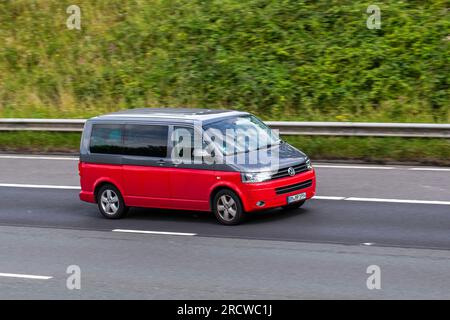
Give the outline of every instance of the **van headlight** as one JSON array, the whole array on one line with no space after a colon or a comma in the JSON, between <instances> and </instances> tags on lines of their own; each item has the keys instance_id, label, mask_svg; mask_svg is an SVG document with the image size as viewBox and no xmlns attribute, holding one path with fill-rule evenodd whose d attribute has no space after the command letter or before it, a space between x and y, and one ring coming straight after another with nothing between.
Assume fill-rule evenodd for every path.
<instances>
[{"instance_id":1,"label":"van headlight","mask_svg":"<svg viewBox=\"0 0 450 320\"><path fill-rule=\"evenodd\" d=\"M247 183L256 183L266 181L271 179L271 173L267 172L261 172L257 173L241 173L242 181L242 182Z\"/></svg>"},{"instance_id":2,"label":"van headlight","mask_svg":"<svg viewBox=\"0 0 450 320\"><path fill-rule=\"evenodd\" d=\"M314 168L313 167L311 163L311 160L308 158L307 158L305 163L306 163L307 170L310 171Z\"/></svg>"}]
</instances>

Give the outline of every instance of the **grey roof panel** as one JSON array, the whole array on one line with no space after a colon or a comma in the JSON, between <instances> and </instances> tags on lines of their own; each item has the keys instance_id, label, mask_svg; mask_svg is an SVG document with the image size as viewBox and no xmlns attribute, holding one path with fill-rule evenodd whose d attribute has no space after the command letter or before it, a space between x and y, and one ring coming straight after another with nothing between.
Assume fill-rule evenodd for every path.
<instances>
[{"instance_id":1,"label":"grey roof panel","mask_svg":"<svg viewBox=\"0 0 450 320\"><path fill-rule=\"evenodd\" d=\"M140 108L138 109L129 109L103 115L93 118L96 120L110 120L114 119L127 120L148 120L153 119L161 121L186 120L197 120L204 121L218 119L225 117L249 114L244 112L229 110L207 109L183 108Z\"/></svg>"}]
</instances>

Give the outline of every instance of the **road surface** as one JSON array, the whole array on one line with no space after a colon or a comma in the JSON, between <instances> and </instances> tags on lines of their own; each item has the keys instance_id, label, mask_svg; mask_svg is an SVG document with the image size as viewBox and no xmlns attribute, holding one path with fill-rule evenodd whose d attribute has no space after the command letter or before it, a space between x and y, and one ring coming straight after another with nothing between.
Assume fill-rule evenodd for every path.
<instances>
[{"instance_id":1,"label":"road surface","mask_svg":"<svg viewBox=\"0 0 450 320\"><path fill-rule=\"evenodd\" d=\"M318 197L306 203L304 207L289 213L278 210L250 214L243 225L229 227L218 225L212 214L152 209L132 209L125 220L106 220L100 216L95 205L79 202L78 195L77 161L73 158L58 156L36 156L0 155L0 298L101 299L137 298L160 299L395 299L450 299L450 168L328 164L316 164L318 179ZM368 290L366 268L372 265L379 266L381 271L381 289ZM69 290L66 285L70 265L79 266L81 271L81 290Z\"/></svg>"}]
</instances>

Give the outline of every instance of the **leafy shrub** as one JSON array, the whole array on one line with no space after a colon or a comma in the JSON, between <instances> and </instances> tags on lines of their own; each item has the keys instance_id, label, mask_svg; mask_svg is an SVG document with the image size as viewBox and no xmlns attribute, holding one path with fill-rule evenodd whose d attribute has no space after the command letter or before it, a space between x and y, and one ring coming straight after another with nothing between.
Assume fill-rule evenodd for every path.
<instances>
[{"instance_id":1,"label":"leafy shrub","mask_svg":"<svg viewBox=\"0 0 450 320\"><path fill-rule=\"evenodd\" d=\"M450 28L448 0L417 1L384 1L380 3L382 23L381 30L367 30L367 1L333 0L147 0L77 0L82 12L82 30L68 30L66 25L68 1L46 0L1 0L0 8L0 116L84 117L118 109L146 106L173 106L233 108L251 111L267 119L445 122L450 120L450 53L448 37Z\"/></svg>"}]
</instances>

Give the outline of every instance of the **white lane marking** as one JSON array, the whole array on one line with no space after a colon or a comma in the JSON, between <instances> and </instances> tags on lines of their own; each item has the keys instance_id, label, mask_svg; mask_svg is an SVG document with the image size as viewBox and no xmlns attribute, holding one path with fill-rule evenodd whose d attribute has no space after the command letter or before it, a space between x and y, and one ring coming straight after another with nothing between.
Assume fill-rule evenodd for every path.
<instances>
[{"instance_id":1,"label":"white lane marking","mask_svg":"<svg viewBox=\"0 0 450 320\"><path fill-rule=\"evenodd\" d=\"M79 190L82 189L78 186L71 186L51 185L45 185L25 184L12 184L0 183L0 187L20 188L27 188L46 189L55 189L74 190Z\"/></svg>"},{"instance_id":2,"label":"white lane marking","mask_svg":"<svg viewBox=\"0 0 450 320\"><path fill-rule=\"evenodd\" d=\"M367 170L365 169L372 170L395 170L418 171L437 171L450 172L450 168L442 167L415 167L411 168L407 167L403 167L381 166L368 166L346 165L332 165L318 164L314 164L314 167L321 168L345 169L360 169Z\"/></svg>"},{"instance_id":3,"label":"white lane marking","mask_svg":"<svg viewBox=\"0 0 450 320\"><path fill-rule=\"evenodd\" d=\"M390 170L397 169L393 167L377 166L351 166L331 165L314 165L313 163L313 167L322 168L326 168L345 169L361 169L386 170Z\"/></svg>"},{"instance_id":4,"label":"white lane marking","mask_svg":"<svg viewBox=\"0 0 450 320\"><path fill-rule=\"evenodd\" d=\"M405 199L396 199L374 198L353 197L333 196L314 196L313 199L320 200L348 201L375 202L399 203L420 204L443 205L450 205L450 201L421 200ZM21 184L8 184L0 183L0 187L23 188L50 189L73 190L79 190L82 189L78 186L70 186L48 185ZM117 229L117 232L125 232L144 233L167 234L176 234L178 233L169 233L148 231L130 230L123 230ZM194 234L178 234L180 235L196 235Z\"/></svg>"},{"instance_id":5,"label":"white lane marking","mask_svg":"<svg viewBox=\"0 0 450 320\"><path fill-rule=\"evenodd\" d=\"M74 161L78 161L79 159L80 158L70 157L66 157L46 156L34 156L8 155L0 155L0 159L16 159L35 160L57 160Z\"/></svg>"},{"instance_id":6,"label":"white lane marking","mask_svg":"<svg viewBox=\"0 0 450 320\"><path fill-rule=\"evenodd\" d=\"M450 172L450 168L424 168L426 167L422 168L419 167L415 168L410 168L407 170L416 171L446 171Z\"/></svg>"},{"instance_id":7,"label":"white lane marking","mask_svg":"<svg viewBox=\"0 0 450 320\"><path fill-rule=\"evenodd\" d=\"M420 200L416 200L396 199L391 199L371 198L364 198L352 197L348 197L343 200L348 201L352 201L373 202L379 202L398 203L419 204L423 204L442 205L450 205L450 201L440 201Z\"/></svg>"},{"instance_id":8,"label":"white lane marking","mask_svg":"<svg viewBox=\"0 0 450 320\"><path fill-rule=\"evenodd\" d=\"M344 200L345 198L346 197L330 196L314 196L313 199L324 200Z\"/></svg>"},{"instance_id":9,"label":"white lane marking","mask_svg":"<svg viewBox=\"0 0 450 320\"><path fill-rule=\"evenodd\" d=\"M111 231L113 232L132 233L145 234L149 234L166 235L185 236L195 236L198 234L194 233L187 233L169 232L153 231L135 230L119 229L115 229Z\"/></svg>"},{"instance_id":10,"label":"white lane marking","mask_svg":"<svg viewBox=\"0 0 450 320\"><path fill-rule=\"evenodd\" d=\"M423 167L407 168L387 166L369 166L347 165L333 165L319 164L315 164L314 167L321 168L349 169L358 169L381 170L400 170L423 171L441 171L450 172L450 168L428 167ZM17 155L0 155L0 159L14 159L37 160L50 160L73 161L79 161L79 157L68 157L46 156L39 156Z\"/></svg>"},{"instance_id":11,"label":"white lane marking","mask_svg":"<svg viewBox=\"0 0 450 320\"><path fill-rule=\"evenodd\" d=\"M423 200L400 199L369 198L351 197L325 196L314 196L313 199L320 200L326 200L345 201L349 201L372 202L377 202L396 203L419 204L442 205L450 205L450 201L445 201Z\"/></svg>"},{"instance_id":12,"label":"white lane marking","mask_svg":"<svg viewBox=\"0 0 450 320\"><path fill-rule=\"evenodd\" d=\"M0 273L0 277L1 277L20 278L38 280L48 280L54 278L51 276L42 276L34 275L20 274L4 273Z\"/></svg>"}]
</instances>

